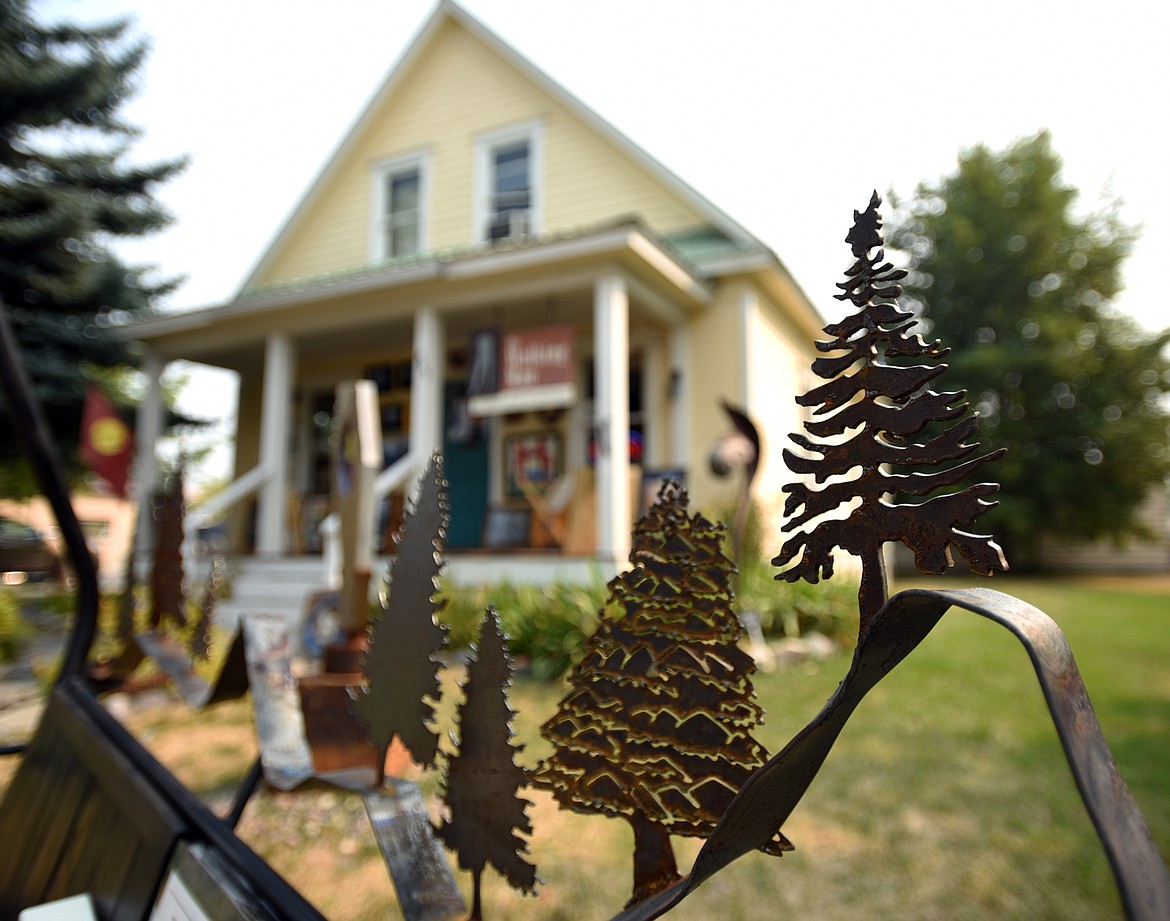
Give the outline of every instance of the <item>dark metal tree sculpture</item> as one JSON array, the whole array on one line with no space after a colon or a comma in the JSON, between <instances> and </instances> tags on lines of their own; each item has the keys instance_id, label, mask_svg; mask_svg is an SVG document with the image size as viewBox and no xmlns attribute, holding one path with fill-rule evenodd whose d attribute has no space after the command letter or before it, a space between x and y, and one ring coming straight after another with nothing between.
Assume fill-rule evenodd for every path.
<instances>
[{"instance_id":1,"label":"dark metal tree sculpture","mask_svg":"<svg viewBox=\"0 0 1170 921\"><path fill-rule=\"evenodd\" d=\"M187 625L186 604L183 588L183 570L182 547L184 539L184 508L182 471L180 467L168 480L163 492L152 499L155 527L155 542L150 584L152 605L150 619L152 629L159 629L165 619L169 619L177 626Z\"/></svg>"},{"instance_id":2,"label":"dark metal tree sculpture","mask_svg":"<svg viewBox=\"0 0 1170 921\"><path fill-rule=\"evenodd\" d=\"M736 566L720 551L723 527L687 513L687 494L676 482L661 488L656 502L635 527L630 558L634 568L616 576L597 631L587 641L584 657L570 675L571 688L541 732L556 751L534 771L534 784L550 789L564 809L624 818L632 825L635 839L633 905L679 879L669 835L706 836L748 776L767 759L766 749L749 734L762 718L750 677L756 668L751 657L737 645L743 630L733 610L729 583ZM779 833L763 849L774 854L792 847Z\"/></svg>"},{"instance_id":3,"label":"dark metal tree sculpture","mask_svg":"<svg viewBox=\"0 0 1170 921\"><path fill-rule=\"evenodd\" d=\"M470 662L458 718L460 733L458 753L448 757L443 796L451 815L437 831L444 843L458 854L459 866L473 874L473 898L470 919L481 919L481 876L488 861L517 889L532 893L536 884L535 867L523 858L528 844L520 835L530 835L533 829L525 811L532 803L515 795L529 782L524 770L515 763L514 757L524 746L512 744L511 722L514 715L507 701L506 689L511 683L511 664L496 608L489 607L481 624L475 658Z\"/></svg>"},{"instance_id":4,"label":"dark metal tree sculpture","mask_svg":"<svg viewBox=\"0 0 1170 921\"><path fill-rule=\"evenodd\" d=\"M370 742L378 751L377 784L383 784L386 755L396 735L420 765L431 766L437 753L438 735L431 727L440 690L435 655L447 644L447 628L436 621L444 603L435 597L450 516L441 456L435 453L423 473L419 492L396 537L396 557L389 569L390 583L380 611L375 613L369 629L369 644L364 663L367 686L358 691L352 705L365 727Z\"/></svg>"},{"instance_id":5,"label":"dark metal tree sculpture","mask_svg":"<svg viewBox=\"0 0 1170 921\"><path fill-rule=\"evenodd\" d=\"M950 350L910 334L916 318L892 302L902 291L896 282L907 275L884 260L877 192L864 213L854 212L855 223L846 238L856 259L837 299L850 301L859 311L824 330L832 339L815 343L819 351L839 353L813 361L812 372L828 381L796 399L801 406L817 407L805 428L813 438L793 433L790 439L815 458L784 450L785 463L794 473L813 476L819 488L802 481L787 485L785 532L793 533L772 563L781 567L797 562L776 579L817 581L832 575L835 546L859 557L863 566L859 599L862 631L888 598L882 550L884 542L901 541L913 551L920 571L940 574L953 565L952 544L981 575L1007 569L1002 551L990 537L960 530L996 504L985 499L998 491L998 483L978 483L956 492L936 495L917 503L896 503L888 495L924 497L964 480L985 463L1002 455L1002 449L965 460L978 446L966 443L978 430L978 415L971 412L964 391L937 393L924 388L948 367L936 361ZM947 423L960 420L924 442L912 439L930 423ZM949 462L953 465L928 472L894 473L889 467L938 467ZM860 500L845 519L840 512ZM926 360L930 363L905 363L897 359Z\"/></svg>"},{"instance_id":6,"label":"dark metal tree sculpture","mask_svg":"<svg viewBox=\"0 0 1170 921\"><path fill-rule=\"evenodd\" d=\"M190 644L190 652L193 660L206 660L210 658L212 643L212 625L214 621L217 604L226 580L226 559L219 555L213 555L200 605L200 612L192 632Z\"/></svg>"}]
</instances>

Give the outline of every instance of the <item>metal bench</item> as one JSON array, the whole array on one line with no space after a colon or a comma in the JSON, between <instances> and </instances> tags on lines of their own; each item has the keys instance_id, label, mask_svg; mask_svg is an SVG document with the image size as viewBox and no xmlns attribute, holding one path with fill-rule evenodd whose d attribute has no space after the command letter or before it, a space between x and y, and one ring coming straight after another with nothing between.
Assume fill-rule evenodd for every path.
<instances>
[{"instance_id":1,"label":"metal bench","mask_svg":"<svg viewBox=\"0 0 1170 921\"><path fill-rule=\"evenodd\" d=\"M6 749L3 754L23 754L23 760L0 806L0 919L15 918L27 907L87 892L101 921L139 921L150 915L164 886L184 899L192 894L207 918L320 920L322 916L234 834L233 827L260 775L258 764L244 779L229 817L221 820L138 743L101 705L88 684L84 666L96 630L98 606L97 575L33 400L6 320L0 307L0 380L44 494L53 506L78 577L77 611L61 671L30 744Z\"/></svg>"}]
</instances>

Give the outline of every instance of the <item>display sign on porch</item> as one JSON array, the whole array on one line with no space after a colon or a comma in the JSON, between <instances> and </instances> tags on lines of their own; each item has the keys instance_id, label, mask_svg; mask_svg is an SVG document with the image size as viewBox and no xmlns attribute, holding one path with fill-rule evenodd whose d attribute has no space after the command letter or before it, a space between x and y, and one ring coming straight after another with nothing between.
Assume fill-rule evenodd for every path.
<instances>
[{"instance_id":1,"label":"display sign on porch","mask_svg":"<svg viewBox=\"0 0 1170 921\"><path fill-rule=\"evenodd\" d=\"M495 382L495 389L489 392L481 386L470 388L469 409L473 416L484 416L567 407L576 402L577 394L574 339L575 335L572 325L557 325L530 329L509 331L499 334L496 356L498 374L488 374L479 366L489 359L482 354L485 340L481 333L475 344L473 378L479 383L490 380Z\"/></svg>"}]
</instances>

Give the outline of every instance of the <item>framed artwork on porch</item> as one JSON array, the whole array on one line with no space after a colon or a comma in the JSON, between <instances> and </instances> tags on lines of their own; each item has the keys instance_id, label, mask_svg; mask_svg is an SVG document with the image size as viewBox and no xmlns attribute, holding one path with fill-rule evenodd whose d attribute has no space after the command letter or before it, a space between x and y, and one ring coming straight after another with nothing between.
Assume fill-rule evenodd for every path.
<instances>
[{"instance_id":1,"label":"framed artwork on porch","mask_svg":"<svg viewBox=\"0 0 1170 921\"><path fill-rule=\"evenodd\" d=\"M531 509L506 506L490 506L486 509L482 537L482 546L487 549L507 549L529 547L532 513Z\"/></svg>"},{"instance_id":2,"label":"framed artwork on porch","mask_svg":"<svg viewBox=\"0 0 1170 921\"><path fill-rule=\"evenodd\" d=\"M561 474L563 466L560 434L552 431L543 431L506 436L504 444L505 466L506 475L505 492L508 499L520 499L525 496L520 484L520 480L526 480L542 490Z\"/></svg>"}]
</instances>

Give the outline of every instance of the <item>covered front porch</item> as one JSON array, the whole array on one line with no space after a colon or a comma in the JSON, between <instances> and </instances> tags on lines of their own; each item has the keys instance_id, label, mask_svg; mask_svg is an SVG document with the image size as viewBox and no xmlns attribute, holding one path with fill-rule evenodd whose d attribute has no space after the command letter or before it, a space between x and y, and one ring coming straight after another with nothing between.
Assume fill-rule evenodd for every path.
<instances>
[{"instance_id":1,"label":"covered front porch","mask_svg":"<svg viewBox=\"0 0 1170 921\"><path fill-rule=\"evenodd\" d=\"M375 481L374 552L389 553L405 497L433 449L443 451L450 485L452 579L479 581L607 578L628 559L631 523L660 471L686 472L691 463L688 319L709 304L710 292L692 269L634 222L567 239L478 249L244 294L224 307L147 321L127 331L144 344L151 389L139 418L138 445L155 444L162 424L161 375L167 363L181 358L229 369L239 375L235 478L222 493L190 515L186 532L192 537L212 522L225 519L227 550L265 561L319 555L326 573L336 568L328 538L333 394L339 382L367 378L377 386L384 464ZM476 350L483 341L507 339L538 344L553 333L569 345L563 382L502 394L480 385ZM158 479L154 454L143 451L137 473L144 488ZM144 515L140 530L149 546L150 516Z\"/></svg>"}]
</instances>

